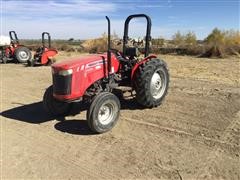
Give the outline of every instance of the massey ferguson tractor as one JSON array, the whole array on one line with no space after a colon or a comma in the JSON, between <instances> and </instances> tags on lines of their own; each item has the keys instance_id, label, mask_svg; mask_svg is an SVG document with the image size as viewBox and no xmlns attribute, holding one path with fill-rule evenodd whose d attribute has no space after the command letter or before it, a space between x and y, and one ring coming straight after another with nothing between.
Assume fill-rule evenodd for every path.
<instances>
[{"instance_id":1,"label":"massey ferguson tractor","mask_svg":"<svg viewBox=\"0 0 240 180\"><path fill-rule=\"evenodd\" d=\"M123 41L123 48L122 52L115 49L111 49L110 40L110 19L106 16L108 23L108 49L107 53L92 55L73 60L69 60L52 64L52 70L53 84L46 89L43 99L43 105L45 110L53 115L67 115L71 108L74 102L82 102L90 105L87 111L87 122L90 129L96 133L103 133L108 131L114 127L119 119L120 111L120 103L119 99L114 93L116 89L130 89L135 92L135 98L140 105L147 108L151 108L159 106L167 94L169 82L169 75L166 63L162 60L158 59L156 55L149 55L149 43L151 39L151 21L150 17L144 14L135 14L128 17L125 22ZM138 48L127 46L129 37L128 38L129 22L134 18L145 18L147 22L144 53L144 58L138 58Z\"/></svg>"},{"instance_id":2,"label":"massey ferguson tractor","mask_svg":"<svg viewBox=\"0 0 240 180\"><path fill-rule=\"evenodd\" d=\"M30 66L41 65L49 65L53 63L53 59L52 59L58 52L56 49L52 48L51 47L51 37L49 33L47 32L43 32L42 35L42 46L37 49L34 55L34 57L33 59L28 61L28 65ZM47 38L44 37L48 36L47 37Z\"/></svg>"},{"instance_id":3,"label":"massey ferguson tractor","mask_svg":"<svg viewBox=\"0 0 240 180\"><path fill-rule=\"evenodd\" d=\"M1 48L0 61L1 59L2 63L6 63L9 61L13 61L17 63L27 63L32 57L31 51L26 47L20 44L16 33L15 31L10 31L9 34L10 40L10 44Z\"/></svg>"}]
</instances>

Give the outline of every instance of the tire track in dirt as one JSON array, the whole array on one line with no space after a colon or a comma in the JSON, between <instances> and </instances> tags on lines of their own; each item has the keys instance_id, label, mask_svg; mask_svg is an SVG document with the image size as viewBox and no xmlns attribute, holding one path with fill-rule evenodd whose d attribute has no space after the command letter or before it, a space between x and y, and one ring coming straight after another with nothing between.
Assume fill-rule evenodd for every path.
<instances>
[{"instance_id":1,"label":"tire track in dirt","mask_svg":"<svg viewBox=\"0 0 240 180\"><path fill-rule=\"evenodd\" d=\"M47 136L48 140L47 144L46 141L41 139L40 137L46 137L46 135L39 131L38 132L38 138L34 138L30 136L26 136L25 133L18 131L17 132L10 129L8 130L13 132L11 133L16 133L27 141L31 142L31 146L29 143L29 148L35 147L39 147L36 149L34 149L40 153L43 153L47 160L48 158L52 158L56 160L56 162L59 161L63 163L64 168L70 168L72 171L72 166L74 166L75 170L70 172L75 173L75 176L80 178L81 176L85 175L89 178L94 178L99 177L99 175L108 179L113 179L118 178L113 175L104 173L99 174L99 172L97 173L93 166L90 166L91 162L86 163L88 164L80 165L79 163L74 157L68 154L67 159L61 158L57 156L55 156L55 152L59 152L59 148L63 152L65 147L60 144L62 143L55 140L49 136ZM48 153L45 152L46 149L48 149ZM80 173L81 175L80 177L79 175Z\"/></svg>"},{"instance_id":2,"label":"tire track in dirt","mask_svg":"<svg viewBox=\"0 0 240 180\"><path fill-rule=\"evenodd\" d=\"M98 144L98 140L100 142L99 146L106 146L106 143L109 144L108 149L102 149L106 150L100 154L103 158L103 159L108 156L108 150L111 151L112 145L114 145L113 141L111 146L111 142L107 137L107 141L103 139L105 139L106 135L101 135L97 137L96 136L96 141L92 141L92 139L91 138L86 141L81 141L81 147L88 147L88 149L94 149L97 145L94 146L94 144ZM48 134L50 133L44 134L41 130L37 130L38 132L38 136L41 137L43 136L48 139L48 144L43 146L42 148L43 149L51 149L51 152L58 151L56 150L60 149L64 152L64 148L66 144L63 146L57 141L52 137ZM17 133L26 139L30 142L32 141L39 142L41 142L35 145L33 143L33 146L41 146L45 142L38 138L37 140L32 138L26 137L24 133L19 133L21 130L21 128L19 130L19 126L18 127L17 123L13 129L18 129ZM127 163L126 159L126 155L117 158L118 163L115 163L114 168L112 168L112 172L117 172L121 167L123 165ZM169 168L162 165L157 164L157 165L160 169L170 173L171 175L172 173L174 177L179 173L176 169ZM68 165L73 164L70 166L72 166L79 163L78 162L74 160L74 156L70 156L70 162L69 159L66 163L64 159L63 163L65 163ZM90 150L91 151L87 151L81 152L81 156L92 156L93 152ZM102 173L98 174L98 177L102 176L103 177L107 177L106 171ZM143 152L143 150L139 149L134 149L134 151L138 151L141 155ZM88 162L88 165L94 168L94 164ZM141 140L141 137L138 136L136 140L137 141ZM56 144L58 144L57 148L53 150L52 147L55 147ZM117 178L116 176L111 176L110 179ZM48 155L48 158L52 158L47 154L46 152L45 155L46 156ZM128 172L128 169L125 169L125 173ZM132 141L135 141L132 136L131 137ZM138 162L137 164L142 160L135 160ZM58 157L54 157L56 161ZM130 149L132 148L130 147L126 147ZM81 168L83 167L79 166L77 167ZM26 126L25 129L27 128ZM54 153L49 153L52 154Z\"/></svg>"},{"instance_id":3,"label":"tire track in dirt","mask_svg":"<svg viewBox=\"0 0 240 180\"><path fill-rule=\"evenodd\" d=\"M203 169L200 169L196 176L197 179L204 179L209 178L211 179L215 177L211 177L210 171L209 173L209 168L214 166L215 161L218 159L221 154L221 147L217 146L215 146L211 153L209 155L206 159L206 160L203 166ZM221 138L222 139L226 141L227 139L231 139L231 130L235 128L240 129L240 111L239 111L233 121L227 126L222 135ZM236 147L238 150L239 153L240 151L240 146L236 146ZM238 175L239 177L240 175L240 171ZM240 166L240 161L239 164Z\"/></svg>"},{"instance_id":4,"label":"tire track in dirt","mask_svg":"<svg viewBox=\"0 0 240 180\"><path fill-rule=\"evenodd\" d=\"M165 131L170 132L177 135L183 135L188 136L192 138L197 140L204 141L204 140L216 143L216 144L221 146L222 145L227 145L233 147L231 148L236 148L240 147L240 145L238 145L226 142L227 141L215 139L203 136L199 136L195 134L194 134L184 131L174 128L167 127L152 123L134 119L132 118L123 117L123 119L124 119L132 123L136 123L141 125L148 126L161 129L161 130Z\"/></svg>"},{"instance_id":5,"label":"tire track in dirt","mask_svg":"<svg viewBox=\"0 0 240 180\"><path fill-rule=\"evenodd\" d=\"M195 122L190 122L185 119L189 119L193 116L189 115L184 115L183 113L183 116L178 118L178 120L171 118L167 115L166 114L172 113L170 112L164 112L166 113L159 112L159 116L154 115L148 115L148 118L151 118L151 122L152 121L156 120L155 121L159 120L159 117L160 117L166 121L169 122L169 125L173 123L173 122L177 124L179 123L184 124L184 128L183 126L182 129L187 128L194 132L194 130L201 128L201 130L210 131L208 132L214 131L214 133L221 133L222 131L221 129L217 128L209 128L206 126L202 124ZM132 119L136 119L138 118L134 118ZM180 128L179 129L180 131Z\"/></svg>"},{"instance_id":6,"label":"tire track in dirt","mask_svg":"<svg viewBox=\"0 0 240 180\"><path fill-rule=\"evenodd\" d=\"M101 156L104 160L109 154L109 150L110 152L113 144L114 147L114 141L111 145L111 143L107 137L107 143L105 139L107 135L108 138L108 135L104 134L106 135L100 135L93 139L96 139L94 140L88 138L86 141L81 141L81 146L78 148L86 149L80 153L82 157L83 156L91 157L92 156L97 152L101 152ZM64 152L65 147L67 144L62 145L52 137L48 134L50 133L44 134L45 133L40 131L42 130L38 130L37 129L39 138L34 138L34 139L28 136L27 138L23 132L22 134L21 130L17 124L16 124L14 128L12 129L19 129L18 131L17 131L19 135L30 142L34 141L39 143L35 144L32 145L37 147L41 146L41 149L51 149L50 153L45 153L45 156L49 156L47 157L49 158L53 157L48 154L54 154L52 152L58 151L59 148L60 150ZM119 177L112 175L115 173L113 173L109 175L104 171L100 170L96 170L94 167L97 165L88 161L87 166L90 166L92 170L86 170L87 167L86 168L82 168L82 166L78 166L78 161L74 160L74 156L67 156L68 160L62 159L63 163L63 166L65 166L64 163L71 166L75 166L75 165L79 168L85 170L83 171L91 173L92 171L96 171L96 172L93 177L103 177L109 179L114 179L119 178ZM117 163L114 164L114 167L108 167L114 172L118 172L118 170L122 168L122 165L127 164L128 164L125 157L129 155L123 155L125 156L121 156L117 157ZM161 166L161 169L168 172L176 173L174 169L164 168L164 166ZM41 140L40 137L43 137L48 139L48 145L44 144L44 140ZM138 150L139 154L144 152L140 149L134 149L134 151ZM103 147L105 148L101 149L103 150L98 149L98 146ZM106 143L110 145L106 149ZM59 157L54 157L56 161ZM128 169L125 169L126 173L128 172ZM86 150L87 149L83 147L88 147L86 152ZM55 147L57 143L57 147L55 149ZM139 162L139 159L135 161ZM86 164L86 161L82 161L85 162ZM24 128L27 129L27 127Z\"/></svg>"}]
</instances>

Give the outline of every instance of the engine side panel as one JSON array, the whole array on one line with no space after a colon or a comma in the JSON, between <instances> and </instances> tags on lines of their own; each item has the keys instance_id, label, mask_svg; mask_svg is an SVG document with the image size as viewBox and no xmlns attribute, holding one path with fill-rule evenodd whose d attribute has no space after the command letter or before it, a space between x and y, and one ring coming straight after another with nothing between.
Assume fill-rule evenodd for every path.
<instances>
[{"instance_id":1,"label":"engine side panel","mask_svg":"<svg viewBox=\"0 0 240 180\"><path fill-rule=\"evenodd\" d=\"M61 66L57 65L52 66L55 72L53 73L57 73L59 71L63 70L72 69L73 73L72 74L71 94L65 95L60 95L55 93L54 96L56 99L68 101L71 100L78 99L83 96L86 90L95 82L105 77L107 77L108 72L107 67L107 58L105 54L101 55L99 55L94 58L95 59L89 58L91 60L87 61L83 58L78 61L75 61L76 64L73 64L70 60L71 65L70 65L66 63L62 63ZM118 71L120 62L116 59L115 55L112 55L111 62L112 67L111 70L110 75L111 73L115 73Z\"/></svg>"}]
</instances>

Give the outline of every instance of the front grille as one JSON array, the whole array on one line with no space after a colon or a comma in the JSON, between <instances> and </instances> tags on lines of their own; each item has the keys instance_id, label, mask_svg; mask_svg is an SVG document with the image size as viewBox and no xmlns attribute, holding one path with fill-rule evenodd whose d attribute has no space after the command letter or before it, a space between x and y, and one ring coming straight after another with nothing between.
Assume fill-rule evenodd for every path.
<instances>
[{"instance_id":1,"label":"front grille","mask_svg":"<svg viewBox=\"0 0 240 180\"><path fill-rule=\"evenodd\" d=\"M64 76L62 75L60 75L56 73L54 74L53 75L53 90L54 94L63 95L67 95L71 94L71 90L72 78L72 74Z\"/></svg>"}]
</instances>

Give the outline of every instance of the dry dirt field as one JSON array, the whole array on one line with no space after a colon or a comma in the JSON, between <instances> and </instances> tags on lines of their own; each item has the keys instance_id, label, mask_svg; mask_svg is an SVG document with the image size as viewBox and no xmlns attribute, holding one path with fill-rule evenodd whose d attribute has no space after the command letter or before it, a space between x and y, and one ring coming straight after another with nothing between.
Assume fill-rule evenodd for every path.
<instances>
[{"instance_id":1,"label":"dry dirt field","mask_svg":"<svg viewBox=\"0 0 240 180\"><path fill-rule=\"evenodd\" d=\"M50 67L25 67L20 64L1 64L1 130L1 179L8 179L146 179L240 179L240 60L236 58L216 59L209 59L168 55L160 57L168 62L171 78L169 92L161 107L150 109L139 109L133 98L122 102L120 121L111 132L100 135L91 134L87 126L85 118L86 110L77 115L58 119L54 119L46 114L43 110L41 101L44 91L51 83L51 72ZM80 54L66 54L60 53L58 60L68 57L80 56Z\"/></svg>"}]
</instances>

